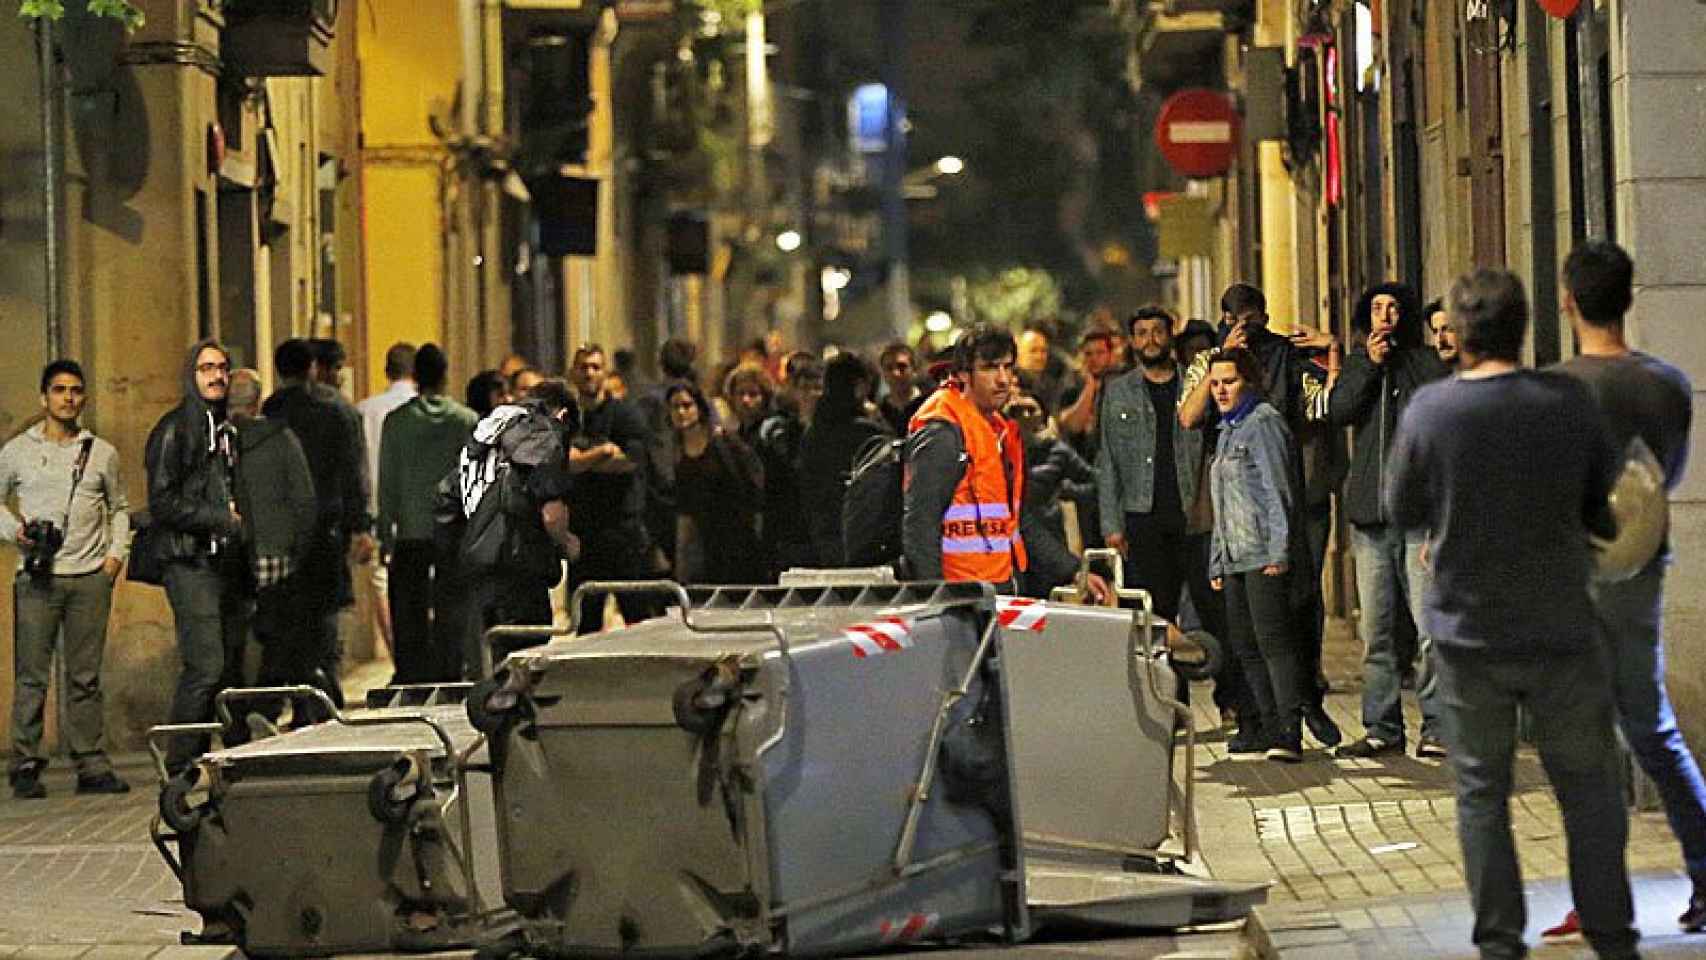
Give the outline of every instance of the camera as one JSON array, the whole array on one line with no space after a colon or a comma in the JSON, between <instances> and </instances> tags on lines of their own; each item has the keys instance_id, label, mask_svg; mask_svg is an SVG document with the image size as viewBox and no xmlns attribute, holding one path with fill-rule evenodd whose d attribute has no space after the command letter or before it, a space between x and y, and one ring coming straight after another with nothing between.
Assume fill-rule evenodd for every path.
<instances>
[{"instance_id":1,"label":"camera","mask_svg":"<svg viewBox=\"0 0 1706 960\"><path fill-rule=\"evenodd\" d=\"M64 532L53 522L45 520L32 520L25 523L24 534L32 543L25 554L24 565L27 574L35 578L52 577L54 560L64 541Z\"/></svg>"}]
</instances>

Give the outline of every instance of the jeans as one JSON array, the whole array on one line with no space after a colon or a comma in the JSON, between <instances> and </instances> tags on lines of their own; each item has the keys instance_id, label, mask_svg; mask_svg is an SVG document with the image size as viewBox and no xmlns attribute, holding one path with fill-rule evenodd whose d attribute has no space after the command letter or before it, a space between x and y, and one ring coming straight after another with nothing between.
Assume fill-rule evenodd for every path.
<instances>
[{"instance_id":1,"label":"jeans","mask_svg":"<svg viewBox=\"0 0 1706 960\"><path fill-rule=\"evenodd\" d=\"M1406 609L1417 624L1417 695L1422 711L1422 737L1437 736L1438 711L1435 701L1436 680L1432 664L1432 640L1421 627L1422 600L1430 574L1418 559L1424 535L1388 525L1351 525L1361 615L1360 629L1365 646L1362 720L1368 737L1401 745L1405 740L1401 694L1402 678L1398 650L1399 624Z\"/></svg>"},{"instance_id":2,"label":"jeans","mask_svg":"<svg viewBox=\"0 0 1706 960\"><path fill-rule=\"evenodd\" d=\"M1301 727L1303 712L1315 687L1314 674L1304 655L1308 647L1294 621L1290 582L1291 572L1273 577L1256 571L1226 575L1223 579L1230 652L1242 665L1251 703L1260 717L1262 731L1274 744L1298 748L1301 744Z\"/></svg>"},{"instance_id":3,"label":"jeans","mask_svg":"<svg viewBox=\"0 0 1706 960\"><path fill-rule=\"evenodd\" d=\"M1638 934L1633 925L1633 906L1625 858L1628 824L1613 732L1613 702L1601 651L1533 659L1489 656L1479 651L1442 647L1437 650L1438 695L1442 724L1457 785L1459 832L1475 918L1473 940L1485 958L1523 957L1526 911L1509 810L1519 705L1534 716L1540 756L1562 812L1567 839L1571 890L1586 937L1601 958L1633 957Z\"/></svg>"},{"instance_id":4,"label":"jeans","mask_svg":"<svg viewBox=\"0 0 1706 960\"><path fill-rule=\"evenodd\" d=\"M1182 590L1188 590L1203 629L1224 643L1228 637L1224 598L1210 588L1207 573L1207 534L1186 534L1181 517L1178 522L1157 521L1152 514L1126 513L1125 532L1128 548L1124 572L1126 584L1150 591L1157 616L1177 625ZM1245 710L1248 699L1241 666L1234 657L1227 656L1215 681L1215 701L1219 706Z\"/></svg>"},{"instance_id":5,"label":"jeans","mask_svg":"<svg viewBox=\"0 0 1706 960\"><path fill-rule=\"evenodd\" d=\"M391 561L390 606L393 624L395 669L392 683L400 684L460 681L463 655L460 639L465 631L462 590L452 558L439 557L439 548L431 541L405 540L397 542Z\"/></svg>"},{"instance_id":6,"label":"jeans","mask_svg":"<svg viewBox=\"0 0 1706 960\"><path fill-rule=\"evenodd\" d=\"M214 719L213 701L224 674L225 652L230 634L241 632L246 616L244 599L237 585L239 580L215 560L174 561L166 565L164 585L173 614L181 666L169 714L170 724L204 723ZM209 747L208 736L193 737L181 736L172 738L166 754L166 769L176 775Z\"/></svg>"},{"instance_id":7,"label":"jeans","mask_svg":"<svg viewBox=\"0 0 1706 960\"><path fill-rule=\"evenodd\" d=\"M1595 614L1601 636L1612 661L1615 702L1620 728L1635 758L1659 792L1674 834L1682 846L1686 868L1697 884L1706 883L1706 782L1677 725L1666 690L1662 634L1663 565L1656 563L1629 581L1594 586Z\"/></svg>"},{"instance_id":8,"label":"jeans","mask_svg":"<svg viewBox=\"0 0 1706 960\"><path fill-rule=\"evenodd\" d=\"M253 620L253 630L263 650L256 683L261 687L311 685L316 683L316 672L324 655L322 631L311 628L317 622L302 618L302 577L294 575L286 580L258 592ZM314 722L325 718L323 708L318 705L297 700L294 716L300 721ZM282 711L278 701L262 701L253 710L270 719L276 719Z\"/></svg>"},{"instance_id":9,"label":"jeans","mask_svg":"<svg viewBox=\"0 0 1706 960\"><path fill-rule=\"evenodd\" d=\"M48 761L41 748L45 712L55 641L63 627L67 690L66 716L61 718L64 736L79 777L88 778L110 772L112 766L104 748L103 699L100 678L113 584L103 570L76 576L56 576L39 580L19 572L14 587L15 635L14 645L15 691L11 722L12 750L9 772L27 766L44 767Z\"/></svg>"},{"instance_id":10,"label":"jeans","mask_svg":"<svg viewBox=\"0 0 1706 960\"><path fill-rule=\"evenodd\" d=\"M468 677L478 679L487 675L483 662L484 630L501 625L548 626L553 622L549 585L495 571L489 571L476 578L470 587L472 599L464 637L465 670ZM510 640L496 646L491 651L493 670L513 651L546 642L544 637L522 640Z\"/></svg>"}]
</instances>

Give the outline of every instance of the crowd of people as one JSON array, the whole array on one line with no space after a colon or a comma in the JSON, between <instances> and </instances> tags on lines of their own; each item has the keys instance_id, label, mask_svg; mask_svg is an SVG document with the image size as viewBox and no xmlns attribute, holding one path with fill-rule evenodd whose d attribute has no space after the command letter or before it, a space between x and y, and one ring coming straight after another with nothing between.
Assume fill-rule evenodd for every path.
<instances>
[{"instance_id":1,"label":"crowd of people","mask_svg":"<svg viewBox=\"0 0 1706 960\"><path fill-rule=\"evenodd\" d=\"M1562 304L1583 355L1551 371L1519 368L1529 310L1519 281L1496 270L1468 274L1430 305L1401 283L1378 283L1361 296L1344 339L1301 325L1275 333L1260 289L1240 282L1223 292L1217 325L1146 307L1123 323L1093 322L1067 357L1048 326L967 329L946 349L896 342L875 350L791 351L761 339L709 371L690 340L665 341L649 383L631 351L581 345L560 378L515 356L471 379L457 402L440 347L397 344L386 355L387 388L354 406L337 391L344 353L334 340L287 340L273 355L274 393L212 340L190 348L181 403L161 418L146 443L147 504L133 525L115 450L79 424L88 386L77 363L59 359L42 371L43 420L0 449L1 534L21 547L11 782L17 797L42 797L42 717L53 636L63 625L69 683L66 729L81 793L126 790L102 749L99 671L112 583L129 557L132 578L164 585L174 615L181 663L169 721L206 722L218 690L244 684L247 639L260 640L259 684L314 684L339 706L337 614L354 601L353 571L372 571L399 684L462 680L490 668L480 637L493 624L549 624L553 585L666 577L697 584L773 583L785 569L850 566L853 525L894 525L892 561L903 578L983 581L1033 597L1075 580L1083 547L1111 547L1166 621L1221 637L1228 653L1213 686L1234 754L1296 764L1309 736L1341 758L1370 759L1407 750L1402 689L1413 686L1421 714L1416 756L1449 759L1457 772L1462 838L1484 956L1521 955L1522 908L1506 807L1520 703L1564 809L1582 928L1603 957L1634 955L1613 722L1660 789L1697 886L1682 925L1706 928L1706 790L1664 695L1659 614L1667 547L1630 579L1594 580L1591 538L1617 535L1607 499L1633 440L1648 447L1674 486L1685 465L1692 389L1676 369L1630 349L1622 336L1634 266L1616 245L1587 243L1565 262ZM1354 559L1364 665L1360 735L1347 741L1324 707L1322 579L1336 507ZM891 450L899 516L859 516L848 484ZM581 633L605 628L606 597L589 593L573 617ZM615 603L628 623L657 614L656 600L625 593ZM168 752L169 770L186 770L207 742L184 736ZM277 707L250 712L256 730L278 718ZM1092 573L1080 585L1106 599L1106 582Z\"/></svg>"}]
</instances>

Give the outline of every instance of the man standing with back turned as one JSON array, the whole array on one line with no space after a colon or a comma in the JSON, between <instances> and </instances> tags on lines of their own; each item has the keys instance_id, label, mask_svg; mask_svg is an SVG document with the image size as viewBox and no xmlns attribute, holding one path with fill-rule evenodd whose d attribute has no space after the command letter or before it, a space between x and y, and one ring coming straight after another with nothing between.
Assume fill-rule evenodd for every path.
<instances>
[{"instance_id":1,"label":"man standing with back turned","mask_svg":"<svg viewBox=\"0 0 1706 960\"><path fill-rule=\"evenodd\" d=\"M1662 638L1663 578L1671 557L1667 542L1635 577L1619 582L1595 582L1593 592L1598 630L1611 659L1617 714L1623 736L1641 767L1657 787L1673 831L1680 843L1694 891L1679 923L1688 933L1706 929L1706 783L1679 729L1666 690ZM1674 489L1686 468L1693 388L1682 371L1654 357L1630 349L1624 337L1624 316L1632 302L1633 262L1619 246L1605 241L1589 241L1572 252L1563 265L1562 309L1572 322L1582 354L1556 369L1587 384L1607 417L1616 451L1623 456L1634 438L1640 438L1664 468L1667 488ZM1547 935L1573 933L1580 920L1574 912Z\"/></svg>"},{"instance_id":2,"label":"man standing with back turned","mask_svg":"<svg viewBox=\"0 0 1706 960\"><path fill-rule=\"evenodd\" d=\"M1457 787L1459 833L1475 920L1472 938L1484 959L1511 960L1525 956L1526 911L1509 810L1519 705L1534 718L1540 756L1561 808L1567 838L1571 884L1586 936L1600 957L1621 960L1637 956L1632 899L1625 858L1628 825L1615 749L1612 691L1606 681L1606 660L1595 632L1588 582L1593 561L1587 535L1615 533L1607 501L1618 463L1606 425L1588 390L1572 378L1517 366L1529 319L1526 298L1518 279L1506 272L1483 270L1457 280L1448 305L1459 344L1460 374L1418 390L1399 421L1383 497L1389 522L1409 530L1427 530L1433 575L1425 590L1423 628L1434 639L1441 720Z\"/></svg>"}]
</instances>

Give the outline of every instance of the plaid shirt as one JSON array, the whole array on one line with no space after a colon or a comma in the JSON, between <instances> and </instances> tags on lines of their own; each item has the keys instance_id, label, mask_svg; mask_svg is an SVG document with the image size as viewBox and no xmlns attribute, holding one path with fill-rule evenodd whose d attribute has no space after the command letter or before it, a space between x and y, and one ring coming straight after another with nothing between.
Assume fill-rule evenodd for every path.
<instances>
[{"instance_id":1,"label":"plaid shirt","mask_svg":"<svg viewBox=\"0 0 1706 960\"><path fill-rule=\"evenodd\" d=\"M254 576L257 589L265 589L283 583L294 571L294 563L289 556L256 556L253 561Z\"/></svg>"}]
</instances>

